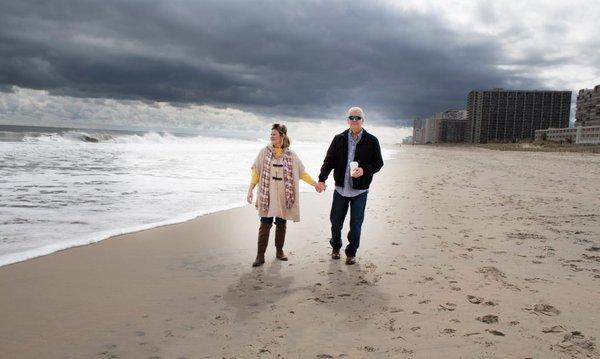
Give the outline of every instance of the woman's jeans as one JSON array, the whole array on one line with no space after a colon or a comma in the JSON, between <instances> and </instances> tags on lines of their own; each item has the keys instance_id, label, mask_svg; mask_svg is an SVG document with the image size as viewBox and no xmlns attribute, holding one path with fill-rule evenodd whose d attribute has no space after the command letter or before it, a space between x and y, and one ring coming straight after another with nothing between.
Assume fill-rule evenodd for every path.
<instances>
[{"instance_id":1,"label":"woman's jeans","mask_svg":"<svg viewBox=\"0 0 600 359\"><path fill-rule=\"evenodd\" d=\"M350 206L350 229L348 235L348 239L349 243L346 247L345 252L347 256L355 257L360 244L361 229L364 218L364 213L366 205L368 191L354 197L344 197L334 190L332 206L330 216L332 237L330 243L334 250L339 250L342 246L341 233L346 215Z\"/></svg>"},{"instance_id":2,"label":"woman's jeans","mask_svg":"<svg viewBox=\"0 0 600 359\"><path fill-rule=\"evenodd\" d=\"M273 224L274 218L272 217L261 217L260 220L261 223L266 224ZM284 224L287 222L285 219L279 217L275 217L275 225Z\"/></svg>"}]
</instances>

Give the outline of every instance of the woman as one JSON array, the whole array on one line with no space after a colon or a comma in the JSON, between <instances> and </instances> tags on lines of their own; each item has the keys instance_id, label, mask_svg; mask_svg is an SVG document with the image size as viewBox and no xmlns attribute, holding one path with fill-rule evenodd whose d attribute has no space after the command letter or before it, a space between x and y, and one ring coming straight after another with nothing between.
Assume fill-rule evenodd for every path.
<instances>
[{"instance_id":1,"label":"woman","mask_svg":"<svg viewBox=\"0 0 600 359\"><path fill-rule=\"evenodd\" d=\"M296 222L300 221L299 210L299 179L303 180L321 193L321 185L314 181L309 174L305 172L304 166L296 154L289 149L290 142L285 125L275 124L271 128L270 143L260 151L252 168L252 178L247 195L247 201L251 204L253 200L253 189L258 184L256 204L260 218L260 224L258 234L258 249L256 258L252 267L261 266L266 261L264 256L268 243L270 230L274 221L276 226L275 238L276 258L285 261L289 260L283 251L285 238L287 219Z\"/></svg>"}]
</instances>

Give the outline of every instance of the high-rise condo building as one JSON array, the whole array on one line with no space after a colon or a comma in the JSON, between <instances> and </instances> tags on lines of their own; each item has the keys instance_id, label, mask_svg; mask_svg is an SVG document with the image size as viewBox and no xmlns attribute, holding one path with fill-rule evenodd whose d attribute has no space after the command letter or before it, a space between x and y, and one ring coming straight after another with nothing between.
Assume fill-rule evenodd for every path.
<instances>
[{"instance_id":1,"label":"high-rise condo building","mask_svg":"<svg viewBox=\"0 0 600 359\"><path fill-rule=\"evenodd\" d=\"M578 94L576 104L575 123L575 127L582 126L600 126L600 84L591 89L581 89Z\"/></svg>"},{"instance_id":2,"label":"high-rise condo building","mask_svg":"<svg viewBox=\"0 0 600 359\"><path fill-rule=\"evenodd\" d=\"M465 141L469 143L505 142L523 139L534 139L535 131L541 129L568 127L570 113L571 91L536 91L494 89L483 91L472 91L468 94L467 111L467 119Z\"/></svg>"}]
</instances>

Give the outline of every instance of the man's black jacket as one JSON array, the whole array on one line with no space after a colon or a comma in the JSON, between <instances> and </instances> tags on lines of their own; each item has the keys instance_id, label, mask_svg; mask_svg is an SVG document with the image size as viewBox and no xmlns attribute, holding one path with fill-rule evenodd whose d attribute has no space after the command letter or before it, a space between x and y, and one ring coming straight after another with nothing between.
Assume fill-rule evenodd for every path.
<instances>
[{"instance_id":1,"label":"man's black jacket","mask_svg":"<svg viewBox=\"0 0 600 359\"><path fill-rule=\"evenodd\" d=\"M378 139L369 133L363 128L362 136L356 147L354 161L358 162L358 166L363 169L363 176L356 178L352 178L352 187L355 189L368 189L374 174L382 168L383 162L381 151ZM334 137L330 145L323 163L319 177L319 182L325 182L333 168L334 174L335 186L344 187L344 180L348 157L348 129Z\"/></svg>"}]
</instances>

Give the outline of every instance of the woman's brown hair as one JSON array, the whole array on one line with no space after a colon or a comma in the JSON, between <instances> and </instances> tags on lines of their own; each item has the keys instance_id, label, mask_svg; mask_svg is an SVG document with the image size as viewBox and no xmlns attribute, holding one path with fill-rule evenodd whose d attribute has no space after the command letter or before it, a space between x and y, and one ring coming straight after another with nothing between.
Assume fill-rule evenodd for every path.
<instances>
[{"instance_id":1,"label":"woman's brown hair","mask_svg":"<svg viewBox=\"0 0 600 359\"><path fill-rule=\"evenodd\" d=\"M282 138L282 148L285 149L285 148L289 148L291 143L290 139L287 134L287 128L285 125L276 123L272 125L272 130L277 130L281 136Z\"/></svg>"}]
</instances>

